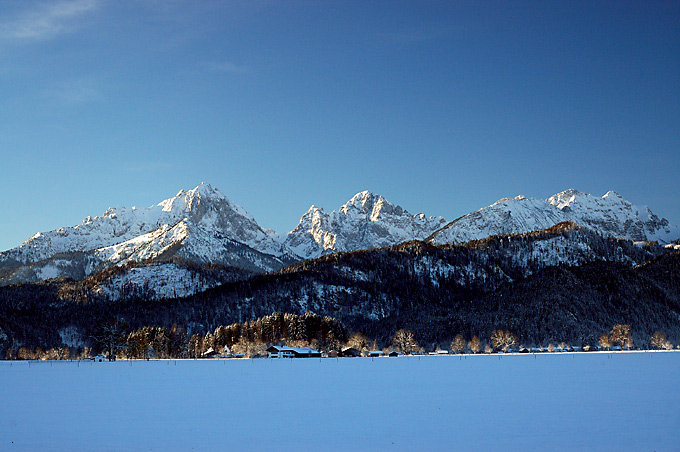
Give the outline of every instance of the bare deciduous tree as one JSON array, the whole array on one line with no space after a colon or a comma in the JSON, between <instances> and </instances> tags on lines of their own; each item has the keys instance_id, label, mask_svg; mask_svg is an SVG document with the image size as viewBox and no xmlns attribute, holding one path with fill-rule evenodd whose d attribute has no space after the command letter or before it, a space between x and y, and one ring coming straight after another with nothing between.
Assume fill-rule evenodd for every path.
<instances>
[{"instance_id":1,"label":"bare deciduous tree","mask_svg":"<svg viewBox=\"0 0 680 452\"><path fill-rule=\"evenodd\" d=\"M603 349L608 349L611 347L612 343L611 339L606 333L602 333L602 334L599 339L599 346Z\"/></svg>"},{"instance_id":2,"label":"bare deciduous tree","mask_svg":"<svg viewBox=\"0 0 680 452\"><path fill-rule=\"evenodd\" d=\"M505 352L513 345L517 342L517 337L508 330L494 330L491 335L490 339L492 344L494 348L503 350Z\"/></svg>"},{"instance_id":3,"label":"bare deciduous tree","mask_svg":"<svg viewBox=\"0 0 680 452\"><path fill-rule=\"evenodd\" d=\"M266 344L258 340L252 341L247 340L246 338L242 337L239 341L232 346L232 351L237 354L242 354L250 358L261 356L266 356Z\"/></svg>"},{"instance_id":4,"label":"bare deciduous tree","mask_svg":"<svg viewBox=\"0 0 680 452\"><path fill-rule=\"evenodd\" d=\"M463 350L465 349L466 343L465 339L464 338L461 334L457 334L454 338L451 344L451 348L455 353L459 353Z\"/></svg>"},{"instance_id":5,"label":"bare deciduous tree","mask_svg":"<svg viewBox=\"0 0 680 452\"><path fill-rule=\"evenodd\" d=\"M410 330L400 329L395 334L392 341L394 346L405 354L409 354L419 350L420 347L415 339L414 333Z\"/></svg>"},{"instance_id":6,"label":"bare deciduous tree","mask_svg":"<svg viewBox=\"0 0 680 452\"><path fill-rule=\"evenodd\" d=\"M633 343L630 331L631 330L630 325L619 324L614 326L610 334L612 343L617 343L621 346L622 350L624 347L628 348L632 347Z\"/></svg>"},{"instance_id":7,"label":"bare deciduous tree","mask_svg":"<svg viewBox=\"0 0 680 452\"><path fill-rule=\"evenodd\" d=\"M660 349L671 350L673 347L671 343L667 339L665 333L661 331L656 331L651 337L650 342L653 347Z\"/></svg>"},{"instance_id":8,"label":"bare deciduous tree","mask_svg":"<svg viewBox=\"0 0 680 452\"><path fill-rule=\"evenodd\" d=\"M471 340L468 344L468 348L474 353L478 353L481 349L481 343L477 335L474 335Z\"/></svg>"},{"instance_id":9,"label":"bare deciduous tree","mask_svg":"<svg viewBox=\"0 0 680 452\"><path fill-rule=\"evenodd\" d=\"M347 346L354 348L360 351L367 350L369 345L366 337L362 333L358 332L350 337L347 342Z\"/></svg>"},{"instance_id":10,"label":"bare deciduous tree","mask_svg":"<svg viewBox=\"0 0 680 452\"><path fill-rule=\"evenodd\" d=\"M33 353L31 349L27 347L23 346L19 347L19 348L17 352L17 359L22 360L28 360L33 359Z\"/></svg>"}]
</instances>

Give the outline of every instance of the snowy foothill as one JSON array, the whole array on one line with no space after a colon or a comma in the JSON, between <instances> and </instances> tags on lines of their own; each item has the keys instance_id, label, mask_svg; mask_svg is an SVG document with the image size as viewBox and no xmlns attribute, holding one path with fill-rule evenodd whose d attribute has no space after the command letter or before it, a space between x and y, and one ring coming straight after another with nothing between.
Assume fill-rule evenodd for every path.
<instances>
[{"instance_id":1,"label":"snowy foothill","mask_svg":"<svg viewBox=\"0 0 680 452\"><path fill-rule=\"evenodd\" d=\"M351 450L356 451L475 450L653 450L657 451L678 450L680 431L680 352L591 353L423 356L388 358L339 358L81 362L0 361L0 450L142 451L153 450L225 450L290 451Z\"/></svg>"}]
</instances>

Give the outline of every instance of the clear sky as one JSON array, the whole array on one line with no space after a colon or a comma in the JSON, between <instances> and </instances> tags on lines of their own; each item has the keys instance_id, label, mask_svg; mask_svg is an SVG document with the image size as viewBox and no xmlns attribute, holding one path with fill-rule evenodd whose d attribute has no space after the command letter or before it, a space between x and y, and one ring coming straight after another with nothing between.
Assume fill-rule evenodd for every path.
<instances>
[{"instance_id":1,"label":"clear sky","mask_svg":"<svg viewBox=\"0 0 680 452\"><path fill-rule=\"evenodd\" d=\"M452 219L506 197L522 195L544 198L570 187L600 196L610 189L680 224L680 2L644 1L427 2L375 1L338 2L248 1L0 1L0 251L14 247L37 232L78 224L86 215L99 215L110 206L149 206L205 180L250 212L261 225L286 234L312 203L333 211L357 192L368 189L409 210Z\"/></svg>"}]
</instances>

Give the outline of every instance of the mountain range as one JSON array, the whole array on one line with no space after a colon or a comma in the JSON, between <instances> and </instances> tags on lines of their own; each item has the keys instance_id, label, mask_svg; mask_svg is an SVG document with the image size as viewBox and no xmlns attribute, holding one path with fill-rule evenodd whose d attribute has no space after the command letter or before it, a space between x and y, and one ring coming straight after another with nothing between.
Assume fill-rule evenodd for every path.
<instances>
[{"instance_id":1,"label":"mountain range","mask_svg":"<svg viewBox=\"0 0 680 452\"><path fill-rule=\"evenodd\" d=\"M610 191L599 198L570 189L545 200L521 196L506 198L452 221L410 212L367 190L359 193L331 213L312 205L292 231L283 237L262 227L243 209L207 183L146 208L112 208L75 226L37 234L19 246L0 254L0 355L23 345L32 347L91 346L98 327L112 319L125 323L130 330L151 325L176 326L191 334L215 330L220 325L249 321L275 312L312 313L341 320L351 331L360 331L386 345L396 330L407 327L428 343L446 345L456 333L486 337L496 328L511 329L526 345L561 340L593 345L601 333L619 323L632 324L636 343L646 343L653 332L663 329L673 341L680 340L680 230L672 223Z\"/></svg>"},{"instance_id":2,"label":"mountain range","mask_svg":"<svg viewBox=\"0 0 680 452\"><path fill-rule=\"evenodd\" d=\"M413 240L419 240L438 245L462 243L498 235L519 234L546 229L563 222L570 222L586 227L604 237L624 238L636 241L656 241L664 245L680 238L680 229L654 214L649 208L636 206L614 192L608 192L601 198L569 189L544 200L520 196L504 199L450 222L442 218L410 213L380 196L367 191L359 192L340 208L329 213L313 205L302 216L297 226L282 238L274 231L262 228L246 210L228 199L220 190L203 183L191 190L181 190L176 195L148 208L109 208L100 216L86 218L78 225L36 234L21 245L0 254L0 285L38 281L65 276L78 280L110 268L145 267L145 277L136 269L137 279L156 281L155 275L172 273L158 266L181 263L233 267L256 273L275 271L295 263L333 253L382 248ZM182 295L220 283L214 282L182 288Z\"/></svg>"}]
</instances>

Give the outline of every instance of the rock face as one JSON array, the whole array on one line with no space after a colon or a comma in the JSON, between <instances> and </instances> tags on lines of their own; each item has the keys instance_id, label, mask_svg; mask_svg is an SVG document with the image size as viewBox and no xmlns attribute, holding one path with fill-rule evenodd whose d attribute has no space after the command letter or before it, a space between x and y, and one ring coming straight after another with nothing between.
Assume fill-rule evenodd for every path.
<instances>
[{"instance_id":1,"label":"rock face","mask_svg":"<svg viewBox=\"0 0 680 452\"><path fill-rule=\"evenodd\" d=\"M368 191L364 191L357 194L337 210L327 213L321 208L313 206L302 216L298 225L286 237L284 245L303 258L315 258L325 254L341 251L350 251L384 247L411 240L422 240L447 223L440 217L428 217L423 214L412 215L401 207L394 205L381 196Z\"/></svg>"},{"instance_id":2,"label":"rock face","mask_svg":"<svg viewBox=\"0 0 680 452\"><path fill-rule=\"evenodd\" d=\"M433 244L462 243L472 240L477 240L494 235L522 233L550 228L556 224L567 221L586 226L606 237L628 238L637 241L658 241L665 244L680 237L680 229L676 226L670 225L667 219L659 219L647 206L637 207L616 193L611 191L600 198L574 190L567 190L543 200L521 196L502 199L491 205L454 220L428 238Z\"/></svg>"},{"instance_id":3,"label":"rock face","mask_svg":"<svg viewBox=\"0 0 680 452\"><path fill-rule=\"evenodd\" d=\"M39 280L62 276L68 276L79 279L95 271L133 261L164 260L177 257L193 262L236 266L256 271L272 271L300 259L261 227L242 207L230 201L218 190L207 184L201 184L189 191L182 190L175 196L148 208L124 207L110 208L99 217L88 217L79 225L36 234L18 247L0 254L0 281L7 283Z\"/></svg>"}]
</instances>

